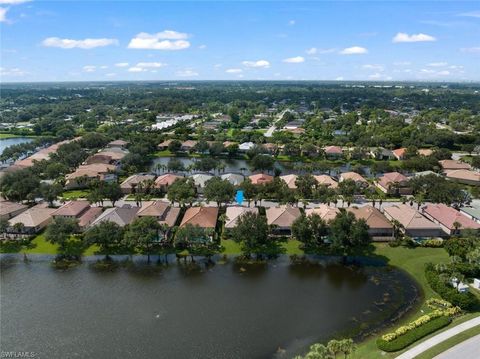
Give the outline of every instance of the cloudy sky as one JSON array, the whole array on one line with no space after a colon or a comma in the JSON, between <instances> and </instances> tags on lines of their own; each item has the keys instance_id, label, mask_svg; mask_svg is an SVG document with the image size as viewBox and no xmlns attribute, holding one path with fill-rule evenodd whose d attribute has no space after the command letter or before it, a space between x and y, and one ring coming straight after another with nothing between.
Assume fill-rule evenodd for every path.
<instances>
[{"instance_id":1,"label":"cloudy sky","mask_svg":"<svg viewBox=\"0 0 480 359\"><path fill-rule=\"evenodd\" d=\"M359 2L342 2L204 1L187 2L135 1L54 1L0 0L1 54L1 80L5 82L17 81L144 80L269 79L278 80L411 80L454 81L480 81L480 3L476 1L432 2L407 1Z\"/></svg>"}]
</instances>

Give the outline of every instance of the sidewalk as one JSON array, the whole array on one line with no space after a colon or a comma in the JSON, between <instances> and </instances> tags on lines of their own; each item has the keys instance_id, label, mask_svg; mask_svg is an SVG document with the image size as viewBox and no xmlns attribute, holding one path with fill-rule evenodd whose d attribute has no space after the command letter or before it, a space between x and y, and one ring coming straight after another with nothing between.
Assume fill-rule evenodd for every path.
<instances>
[{"instance_id":1,"label":"sidewalk","mask_svg":"<svg viewBox=\"0 0 480 359\"><path fill-rule=\"evenodd\" d=\"M480 317L477 317L470 320L460 324L437 335L436 335L398 356L396 359L412 359L425 351L442 342L464 331L474 327L480 324Z\"/></svg>"}]
</instances>

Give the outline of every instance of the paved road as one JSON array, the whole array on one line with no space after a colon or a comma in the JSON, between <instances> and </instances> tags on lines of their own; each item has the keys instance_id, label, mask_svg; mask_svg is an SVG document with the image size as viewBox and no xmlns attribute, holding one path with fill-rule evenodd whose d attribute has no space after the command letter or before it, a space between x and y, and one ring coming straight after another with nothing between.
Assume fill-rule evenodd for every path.
<instances>
[{"instance_id":1,"label":"paved road","mask_svg":"<svg viewBox=\"0 0 480 359\"><path fill-rule=\"evenodd\" d=\"M283 111L277 116L277 118L273 123L272 125L264 134L265 137L272 137L274 130L275 132L276 126L275 128L276 123L282 119L284 115L287 111L291 111L288 109L287 109Z\"/></svg>"},{"instance_id":2,"label":"paved road","mask_svg":"<svg viewBox=\"0 0 480 359\"><path fill-rule=\"evenodd\" d=\"M460 324L439 334L432 337L400 355L395 359L412 359L416 357L420 354L438 344L464 331L474 327L480 325L480 317L477 317L470 320ZM462 355L462 356L456 358L468 359ZM475 359L479 358L478 355Z\"/></svg>"},{"instance_id":3,"label":"paved road","mask_svg":"<svg viewBox=\"0 0 480 359\"><path fill-rule=\"evenodd\" d=\"M455 359L459 358L466 359L476 359L480 358L480 335L471 338L461 343L460 343L439 355L433 359Z\"/></svg>"}]
</instances>

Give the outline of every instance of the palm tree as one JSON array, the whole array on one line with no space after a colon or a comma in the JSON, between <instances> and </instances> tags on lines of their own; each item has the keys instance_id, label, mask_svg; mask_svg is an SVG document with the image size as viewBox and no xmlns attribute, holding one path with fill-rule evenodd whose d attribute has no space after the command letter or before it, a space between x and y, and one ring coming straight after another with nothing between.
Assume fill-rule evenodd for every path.
<instances>
[{"instance_id":1,"label":"palm tree","mask_svg":"<svg viewBox=\"0 0 480 359\"><path fill-rule=\"evenodd\" d=\"M461 234L460 233L460 229L462 226L462 224L457 221L456 220L453 224L454 229L454 233L452 234L457 235Z\"/></svg>"}]
</instances>

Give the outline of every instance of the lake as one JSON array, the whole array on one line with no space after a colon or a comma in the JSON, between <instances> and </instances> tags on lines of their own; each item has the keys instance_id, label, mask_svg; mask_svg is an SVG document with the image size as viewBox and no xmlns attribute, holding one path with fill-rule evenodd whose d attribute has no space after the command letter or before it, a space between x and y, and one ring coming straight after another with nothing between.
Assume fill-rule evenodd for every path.
<instances>
[{"instance_id":1,"label":"lake","mask_svg":"<svg viewBox=\"0 0 480 359\"><path fill-rule=\"evenodd\" d=\"M173 263L167 267L139 263L110 272L98 271L92 265L92 260L68 271L55 270L50 263L50 259L40 256L30 256L31 261L25 264L19 255L3 255L1 265L1 306L2 312L0 345L3 351L33 351L37 358L229 358L290 358L305 351L312 343L330 338L336 333L353 334L352 330L360 328L365 332L391 320L414 305L419 295L417 287L404 272L384 266L343 266L322 262L317 265L291 265L288 258L284 257L264 265L239 267L230 260L208 267L202 262L196 267Z\"/></svg>"},{"instance_id":2,"label":"lake","mask_svg":"<svg viewBox=\"0 0 480 359\"><path fill-rule=\"evenodd\" d=\"M241 173L247 176L252 174L251 168L249 161L242 159L217 159L217 161L224 164L225 168L221 173L227 173L231 172L236 173ZM281 170L282 175L289 174L298 174L304 172L305 164L298 162L275 161L275 167ZM167 166L171 158L169 157L159 157L154 159L150 171L159 174L169 170L157 168L159 166ZM349 163L336 168L331 168L329 174L333 176L338 176L343 172L351 171L352 169ZM175 157L186 167L193 164L198 159L186 157ZM367 165L362 168L366 177L371 177L370 169ZM321 173L317 171L314 173Z\"/></svg>"},{"instance_id":3,"label":"lake","mask_svg":"<svg viewBox=\"0 0 480 359\"><path fill-rule=\"evenodd\" d=\"M6 138L0 139L0 155L3 153L4 149L12 145L13 145L30 142L32 141L32 138L20 137L17 137L13 138Z\"/></svg>"}]
</instances>

